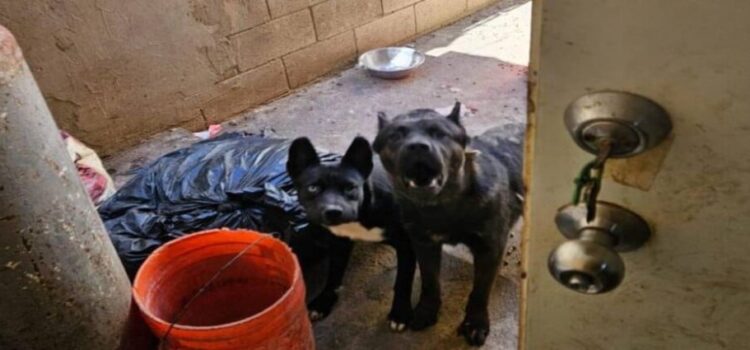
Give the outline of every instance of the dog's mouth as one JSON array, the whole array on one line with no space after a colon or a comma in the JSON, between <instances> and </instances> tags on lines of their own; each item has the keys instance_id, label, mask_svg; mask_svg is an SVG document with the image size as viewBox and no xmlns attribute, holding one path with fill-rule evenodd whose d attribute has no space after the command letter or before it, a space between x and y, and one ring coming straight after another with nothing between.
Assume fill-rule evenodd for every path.
<instances>
[{"instance_id":1,"label":"dog's mouth","mask_svg":"<svg viewBox=\"0 0 750 350\"><path fill-rule=\"evenodd\" d=\"M443 176L440 174L427 180L420 180L404 176L402 180L404 184L407 188L413 189L428 188L440 188L443 184Z\"/></svg>"},{"instance_id":2,"label":"dog's mouth","mask_svg":"<svg viewBox=\"0 0 750 350\"><path fill-rule=\"evenodd\" d=\"M401 178L404 187L411 191L424 192L432 194L438 193L444 184L445 180L440 168L437 164L432 164L425 162L416 162L411 166L407 167Z\"/></svg>"}]
</instances>

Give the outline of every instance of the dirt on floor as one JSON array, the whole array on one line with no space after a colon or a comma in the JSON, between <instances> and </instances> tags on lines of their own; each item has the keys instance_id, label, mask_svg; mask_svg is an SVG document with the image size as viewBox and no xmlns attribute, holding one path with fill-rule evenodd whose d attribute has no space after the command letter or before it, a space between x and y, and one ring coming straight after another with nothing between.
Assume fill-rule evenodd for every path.
<instances>
[{"instance_id":1,"label":"dirt on floor","mask_svg":"<svg viewBox=\"0 0 750 350\"><path fill-rule=\"evenodd\" d=\"M232 131L265 132L276 136L290 138L306 135L318 146L336 152L343 152L356 134L372 139L376 131L376 115L380 110L391 116L416 108L447 108L458 100L470 108L463 120L469 132L474 135L499 124L526 122L526 67L528 60L531 2L515 0L502 2L448 27L419 38L412 44L427 55L426 63L410 78L398 81L386 81L370 77L362 70L354 68L335 74L266 105L251 111L223 124L224 130ZM443 302L441 317L437 325L423 332L392 333L388 328L386 317L390 307L396 264L394 250L384 245L363 243L356 246L344 283L339 302L330 316L314 325L318 349L452 349L467 348L462 338L456 336L456 329L463 317L463 309L472 284L471 258L465 248L446 247L442 266ZM519 224L512 233L502 270L494 289L490 307L492 330L484 349L517 349L520 275ZM118 185L127 180L134 170L165 153L195 142L197 138L185 130L177 129L153 137L137 147L104 160ZM420 283L417 277L414 298L416 302Z\"/></svg>"}]
</instances>

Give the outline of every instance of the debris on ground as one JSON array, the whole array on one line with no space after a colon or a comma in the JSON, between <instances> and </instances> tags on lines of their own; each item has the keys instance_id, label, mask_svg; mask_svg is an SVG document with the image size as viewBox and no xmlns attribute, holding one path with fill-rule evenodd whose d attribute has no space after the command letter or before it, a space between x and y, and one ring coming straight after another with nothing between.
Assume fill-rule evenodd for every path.
<instances>
[{"instance_id":1,"label":"debris on ground","mask_svg":"<svg viewBox=\"0 0 750 350\"><path fill-rule=\"evenodd\" d=\"M200 132L196 132L192 134L194 135L202 140L204 140L216 137L222 130L222 126L219 124L213 124L208 127L208 129Z\"/></svg>"},{"instance_id":2,"label":"debris on ground","mask_svg":"<svg viewBox=\"0 0 750 350\"><path fill-rule=\"evenodd\" d=\"M96 152L64 131L59 131L65 143L69 156L76 166L79 176L90 198L95 205L98 205L115 193L115 187L112 179L105 169L103 164Z\"/></svg>"}]
</instances>

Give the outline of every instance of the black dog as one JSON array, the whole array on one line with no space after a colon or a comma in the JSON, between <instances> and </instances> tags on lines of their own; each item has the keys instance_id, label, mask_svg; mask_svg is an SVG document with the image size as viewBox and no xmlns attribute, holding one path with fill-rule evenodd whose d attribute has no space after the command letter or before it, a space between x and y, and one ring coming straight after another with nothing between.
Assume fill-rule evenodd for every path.
<instances>
[{"instance_id":1,"label":"black dog","mask_svg":"<svg viewBox=\"0 0 750 350\"><path fill-rule=\"evenodd\" d=\"M297 190L300 203L305 209L310 222L323 226L332 232L331 241L331 264L326 285L321 295L312 301L309 306L312 320L320 319L328 314L337 300L336 290L340 287L351 252L353 240L383 242L395 247L397 255L397 276L394 288L394 297L389 317L391 330L403 331L412 317L411 294L416 260L409 241L402 226L398 209L392 195L392 188L379 162L374 164L372 150L367 140L358 136L352 143L339 164L322 164L313 145L307 138L296 139L290 147L287 170Z\"/></svg>"},{"instance_id":2,"label":"black dog","mask_svg":"<svg viewBox=\"0 0 750 350\"><path fill-rule=\"evenodd\" d=\"M388 121L383 113L379 115L379 132L373 145L391 178L407 232L412 242L422 277L422 290L410 327L416 331L436 324L441 301L439 277L442 245L462 243L469 247L474 257L474 283L465 311L465 318L457 331L472 345L483 345L489 332L488 301L510 229L521 214L523 187L521 175L522 143L522 131L520 127L491 130L479 137L469 138L460 121L460 103L456 103L452 112L446 117L430 109L415 110ZM506 136L510 130L515 134L511 137Z\"/></svg>"}]
</instances>

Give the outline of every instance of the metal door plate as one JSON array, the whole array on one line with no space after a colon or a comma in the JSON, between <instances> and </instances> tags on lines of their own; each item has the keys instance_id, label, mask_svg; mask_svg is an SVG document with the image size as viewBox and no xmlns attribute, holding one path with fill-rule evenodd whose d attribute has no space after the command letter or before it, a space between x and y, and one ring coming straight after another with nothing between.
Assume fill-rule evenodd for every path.
<instances>
[{"instance_id":1,"label":"metal door plate","mask_svg":"<svg viewBox=\"0 0 750 350\"><path fill-rule=\"evenodd\" d=\"M672 130L672 124L668 114L662 107L645 97L625 92L609 91L601 91L584 95L572 102L565 111L565 124L572 137L579 146L590 153L598 154L598 143L606 137L613 141L611 157L616 158L629 157L643 152L655 146L664 140Z\"/></svg>"},{"instance_id":2,"label":"metal door plate","mask_svg":"<svg viewBox=\"0 0 750 350\"><path fill-rule=\"evenodd\" d=\"M583 229L589 228L602 230L611 234L614 239L613 249L619 252L625 252L634 250L642 246L650 237L651 231L646 221L637 214L616 204L598 200L596 208L596 218L590 222L586 222L587 211L585 202L577 205L569 204L559 209L555 221L560 232L569 239L578 239Z\"/></svg>"}]
</instances>

